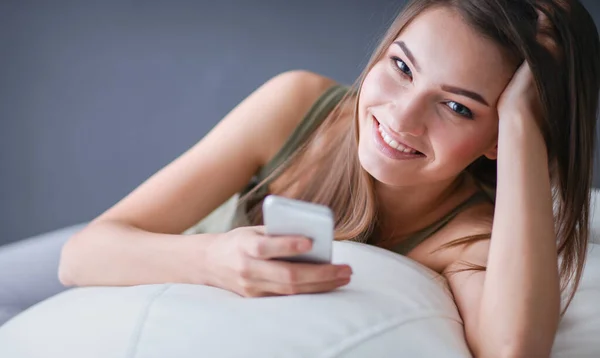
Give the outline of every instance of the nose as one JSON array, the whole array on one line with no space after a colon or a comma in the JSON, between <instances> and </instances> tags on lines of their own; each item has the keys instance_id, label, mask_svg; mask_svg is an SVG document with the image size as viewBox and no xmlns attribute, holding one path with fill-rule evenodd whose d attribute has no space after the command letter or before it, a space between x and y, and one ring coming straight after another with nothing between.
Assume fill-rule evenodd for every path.
<instances>
[{"instance_id":1,"label":"nose","mask_svg":"<svg viewBox=\"0 0 600 358\"><path fill-rule=\"evenodd\" d=\"M416 137L422 136L426 130L425 117L426 107L423 100L422 100L417 96L412 96L405 93L402 97L391 102L388 109L389 120L387 121L389 128L399 134L410 135Z\"/></svg>"}]
</instances>

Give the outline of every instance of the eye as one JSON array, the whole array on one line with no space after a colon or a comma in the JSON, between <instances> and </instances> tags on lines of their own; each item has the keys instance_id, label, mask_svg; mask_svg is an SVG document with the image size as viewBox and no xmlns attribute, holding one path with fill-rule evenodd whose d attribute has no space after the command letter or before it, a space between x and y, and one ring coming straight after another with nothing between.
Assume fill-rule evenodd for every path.
<instances>
[{"instance_id":1,"label":"eye","mask_svg":"<svg viewBox=\"0 0 600 358\"><path fill-rule=\"evenodd\" d=\"M392 65L396 71L400 71L403 74L411 78L412 78L412 72L411 70L405 62L401 59L398 57L394 56L390 58L392 62Z\"/></svg>"},{"instance_id":2,"label":"eye","mask_svg":"<svg viewBox=\"0 0 600 358\"><path fill-rule=\"evenodd\" d=\"M453 101L448 101L450 102L446 102L446 104L451 110L457 114L466 118L471 119L473 118L473 113L466 107L458 103Z\"/></svg>"}]
</instances>

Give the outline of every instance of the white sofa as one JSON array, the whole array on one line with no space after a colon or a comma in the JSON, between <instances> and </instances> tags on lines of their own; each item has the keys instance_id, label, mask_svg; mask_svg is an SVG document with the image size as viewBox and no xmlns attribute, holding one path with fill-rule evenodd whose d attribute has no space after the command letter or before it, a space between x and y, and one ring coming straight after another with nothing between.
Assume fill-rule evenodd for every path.
<instances>
[{"instance_id":1,"label":"white sofa","mask_svg":"<svg viewBox=\"0 0 600 358\"><path fill-rule=\"evenodd\" d=\"M175 284L152 285L120 288L85 288L69 290L32 307L0 328L0 357L21 358L38 358L181 357L456 357L470 357L463 335L461 320L443 279L427 269L403 257L371 246L335 242L334 257L335 262L349 262L354 268L353 280L347 287L327 294L245 299L226 291L210 287ZM552 357L600 357L600 245L593 245L581 287L560 326Z\"/></svg>"},{"instance_id":2,"label":"white sofa","mask_svg":"<svg viewBox=\"0 0 600 358\"><path fill-rule=\"evenodd\" d=\"M151 285L119 288L81 288L63 292L32 307L0 328L0 357L21 358L51 358L170 357L187 358L198 357L470 357L464 338L462 323L444 280L432 271L406 258L375 247L349 242L335 242L333 261L352 264L354 273L352 283L332 293L264 298L242 298L232 293L211 287L176 284ZM560 326L553 350L553 357L600 357L600 245L592 244L582 283Z\"/></svg>"}]
</instances>

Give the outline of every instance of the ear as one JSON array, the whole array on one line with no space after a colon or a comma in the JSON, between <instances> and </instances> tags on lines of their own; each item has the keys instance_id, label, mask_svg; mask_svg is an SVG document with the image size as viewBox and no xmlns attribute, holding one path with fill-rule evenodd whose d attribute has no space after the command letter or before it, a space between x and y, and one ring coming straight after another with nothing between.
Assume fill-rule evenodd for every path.
<instances>
[{"instance_id":1,"label":"ear","mask_svg":"<svg viewBox=\"0 0 600 358\"><path fill-rule=\"evenodd\" d=\"M485 152L484 151L484 156L489 159L492 160L496 160L497 158L497 151L498 147L496 143L494 146Z\"/></svg>"}]
</instances>

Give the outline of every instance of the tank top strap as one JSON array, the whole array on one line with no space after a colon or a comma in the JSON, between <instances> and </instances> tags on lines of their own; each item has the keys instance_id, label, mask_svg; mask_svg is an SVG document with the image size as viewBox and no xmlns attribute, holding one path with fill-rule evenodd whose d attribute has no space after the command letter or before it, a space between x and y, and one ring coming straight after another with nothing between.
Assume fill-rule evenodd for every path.
<instances>
[{"instance_id":1,"label":"tank top strap","mask_svg":"<svg viewBox=\"0 0 600 358\"><path fill-rule=\"evenodd\" d=\"M482 191L478 191L454 208L439 220L423 229L413 234L398 244L393 249L393 251L402 255L406 255L407 254L418 245L437 232L445 226L461 212L472 206L485 201L490 201L489 195Z\"/></svg>"},{"instance_id":2,"label":"tank top strap","mask_svg":"<svg viewBox=\"0 0 600 358\"><path fill-rule=\"evenodd\" d=\"M282 147L271 160L260 169L243 193L247 192L270 175L288 159L307 139L320 125L340 102L349 90L349 86L337 84L330 87L318 98L305 115L303 119L288 138ZM268 184L276 178L272 176L257 192L257 198L266 195L268 190Z\"/></svg>"},{"instance_id":3,"label":"tank top strap","mask_svg":"<svg viewBox=\"0 0 600 358\"><path fill-rule=\"evenodd\" d=\"M258 174L258 179L263 179L270 175L275 169L285 162L289 156L293 154L318 127L339 103L348 90L348 86L338 85L334 85L326 90L317 100L312 106L284 144L280 150L266 165L262 167Z\"/></svg>"}]
</instances>

